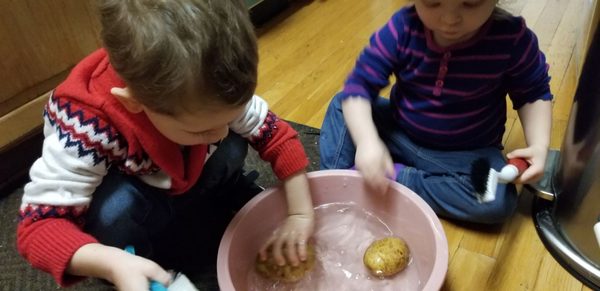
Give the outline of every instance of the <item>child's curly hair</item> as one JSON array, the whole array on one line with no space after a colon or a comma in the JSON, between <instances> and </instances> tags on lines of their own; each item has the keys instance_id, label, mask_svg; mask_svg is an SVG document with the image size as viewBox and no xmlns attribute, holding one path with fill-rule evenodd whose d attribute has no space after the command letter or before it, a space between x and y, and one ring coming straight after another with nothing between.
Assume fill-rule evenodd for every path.
<instances>
[{"instance_id":1,"label":"child's curly hair","mask_svg":"<svg viewBox=\"0 0 600 291\"><path fill-rule=\"evenodd\" d=\"M196 104L211 102L226 105L242 105L250 99L256 86L258 55L255 32L249 18L247 9L242 0L99 0L99 7L102 30L101 36L114 68L131 90L138 101L154 111L172 115L189 106L190 101Z\"/></svg>"}]
</instances>

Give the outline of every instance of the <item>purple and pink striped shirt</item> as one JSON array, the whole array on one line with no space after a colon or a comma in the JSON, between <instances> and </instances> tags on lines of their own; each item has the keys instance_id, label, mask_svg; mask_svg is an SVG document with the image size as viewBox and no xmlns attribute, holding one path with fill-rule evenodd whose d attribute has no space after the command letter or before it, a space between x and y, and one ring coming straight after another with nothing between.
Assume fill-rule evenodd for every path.
<instances>
[{"instance_id":1,"label":"purple and pink striped shirt","mask_svg":"<svg viewBox=\"0 0 600 291\"><path fill-rule=\"evenodd\" d=\"M477 34L467 42L444 48L438 46L433 39L431 31L425 28L412 5L400 10L379 30L372 35L370 43L359 56L354 69L347 79L342 93L344 97L357 96L376 100L381 89L388 85L390 75L394 75L396 79L390 98L394 107L395 116L400 126L415 142L428 147L450 150L463 150L489 146L501 146L501 140L505 129L506 115L506 94L512 100L513 108L518 109L525 104L539 100L551 100L548 70L544 54L539 50L536 36L526 25L522 17L493 17L485 23Z\"/></svg>"}]
</instances>

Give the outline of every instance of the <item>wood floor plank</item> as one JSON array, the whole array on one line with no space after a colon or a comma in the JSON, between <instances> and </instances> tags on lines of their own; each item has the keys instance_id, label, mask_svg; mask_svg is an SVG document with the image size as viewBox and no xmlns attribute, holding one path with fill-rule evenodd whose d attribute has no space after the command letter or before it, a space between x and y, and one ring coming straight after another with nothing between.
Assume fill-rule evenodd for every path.
<instances>
[{"instance_id":1,"label":"wood floor plank","mask_svg":"<svg viewBox=\"0 0 600 291\"><path fill-rule=\"evenodd\" d=\"M505 123L505 131L503 135L502 142L503 145L505 145L516 122L518 118L517 112L509 108L507 116L507 120Z\"/></svg>"},{"instance_id":2,"label":"wood floor plank","mask_svg":"<svg viewBox=\"0 0 600 291\"><path fill-rule=\"evenodd\" d=\"M563 142L566 129L568 122L567 120L561 120L557 119L559 120L553 120L553 125L551 133L550 148L556 150L560 150L561 147Z\"/></svg>"},{"instance_id":3,"label":"wood floor plank","mask_svg":"<svg viewBox=\"0 0 600 291\"><path fill-rule=\"evenodd\" d=\"M518 1L521 2L526 2L522 9L520 14L526 21L529 27L536 23L540 17L545 7L549 1L555 1L553 0L538 0L534 1Z\"/></svg>"},{"instance_id":4,"label":"wood floor plank","mask_svg":"<svg viewBox=\"0 0 600 291\"><path fill-rule=\"evenodd\" d=\"M567 6L570 1L568 0L553 0L548 2L534 24L529 25L536 34L538 38L539 46L542 51L547 51L562 19ZM538 1L529 1L533 3Z\"/></svg>"},{"instance_id":5,"label":"wood floor plank","mask_svg":"<svg viewBox=\"0 0 600 291\"><path fill-rule=\"evenodd\" d=\"M257 89L280 115L288 116L290 120L299 122L307 120L299 115L305 112L325 111L315 107L324 106L341 87L345 78L350 71L358 54L367 43L370 35L387 21L393 12L406 3L405 1L375 1L377 3L359 2L352 5L347 1L327 2L315 1L301 8L314 13L311 17L324 20L311 22L304 26L304 13L290 15L290 19L277 25L287 27L292 33L287 32L283 39L268 35L273 32L268 29L262 32L259 42L261 57L272 52L277 42L289 42L295 45L285 44L277 48L275 56L264 58L259 66L259 85ZM333 25L333 19L349 19L344 25ZM339 9L339 5L347 5L349 9ZM290 98L306 102L288 102ZM298 38L293 41L289 39L294 35ZM267 36L263 46L262 36Z\"/></svg>"},{"instance_id":6,"label":"wood floor plank","mask_svg":"<svg viewBox=\"0 0 600 291\"><path fill-rule=\"evenodd\" d=\"M464 227L464 232L462 240L460 242L460 248L463 249L490 257L495 257L498 242L501 242L503 238L502 230L503 230L501 225L496 225L492 226L486 225L481 226L476 226Z\"/></svg>"},{"instance_id":7,"label":"wood floor plank","mask_svg":"<svg viewBox=\"0 0 600 291\"><path fill-rule=\"evenodd\" d=\"M553 290L570 291L582 290L583 286L584 285L564 270L548 252L543 256L536 283L534 290L539 291Z\"/></svg>"},{"instance_id":8,"label":"wood floor plank","mask_svg":"<svg viewBox=\"0 0 600 291\"><path fill-rule=\"evenodd\" d=\"M452 261L459 247L459 245L464 235L465 229L459 226L453 222L445 219L441 219L441 220L448 243L449 261L450 262Z\"/></svg>"},{"instance_id":9,"label":"wood floor plank","mask_svg":"<svg viewBox=\"0 0 600 291\"><path fill-rule=\"evenodd\" d=\"M574 96L576 91L577 81L577 69L576 69L578 60L574 57L571 57L560 87L558 91L555 91L555 96L556 96L553 107L553 119L566 121L569 117L573 101Z\"/></svg>"},{"instance_id":10,"label":"wood floor plank","mask_svg":"<svg viewBox=\"0 0 600 291\"><path fill-rule=\"evenodd\" d=\"M547 252L538 237L531 219L530 213L531 195L521 195L519 201L519 208L511 220L507 223L506 236L496 258L496 263L493 271L487 283L486 288L479 290L531 290L536 284L539 267L539 263L543 257Z\"/></svg>"},{"instance_id":11,"label":"wood floor plank","mask_svg":"<svg viewBox=\"0 0 600 291\"><path fill-rule=\"evenodd\" d=\"M581 13L581 9L583 5L581 1L569 1L560 22L552 39L549 48L545 52L548 64L549 64L549 73L552 79L551 86L552 92L558 92L562 84L573 54L578 34L579 23L578 19ZM564 96L566 100L573 96ZM555 95L559 98L563 98L563 96Z\"/></svg>"},{"instance_id":12,"label":"wood floor plank","mask_svg":"<svg viewBox=\"0 0 600 291\"><path fill-rule=\"evenodd\" d=\"M486 290L486 283L492 272L496 263L496 260L487 256L461 248L460 247L450 264L447 279L442 289L443 291L466 290Z\"/></svg>"},{"instance_id":13,"label":"wood floor plank","mask_svg":"<svg viewBox=\"0 0 600 291\"><path fill-rule=\"evenodd\" d=\"M524 135L523 131L522 126L519 119L515 119L507 138L504 144L504 152L507 153L515 149L526 147L526 143L524 139Z\"/></svg>"},{"instance_id":14,"label":"wood floor plank","mask_svg":"<svg viewBox=\"0 0 600 291\"><path fill-rule=\"evenodd\" d=\"M565 71L559 89L553 91L555 96L553 103L553 121L550 144L550 149L560 149L566 130L572 106L577 84L577 62L579 61L574 55L574 48L569 58L568 65ZM567 58L566 54L559 56L552 56L559 58Z\"/></svg>"},{"instance_id":15,"label":"wood floor plank","mask_svg":"<svg viewBox=\"0 0 600 291\"><path fill-rule=\"evenodd\" d=\"M500 1L499 6L514 15L521 15L523 10L523 9L528 2L529 1Z\"/></svg>"}]
</instances>

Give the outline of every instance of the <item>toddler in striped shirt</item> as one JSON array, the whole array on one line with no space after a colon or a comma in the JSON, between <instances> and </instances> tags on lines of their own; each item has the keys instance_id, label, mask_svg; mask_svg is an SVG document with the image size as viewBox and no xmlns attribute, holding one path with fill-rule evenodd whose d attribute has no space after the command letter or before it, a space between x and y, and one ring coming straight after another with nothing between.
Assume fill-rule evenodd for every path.
<instances>
[{"instance_id":1,"label":"toddler in striped shirt","mask_svg":"<svg viewBox=\"0 0 600 291\"><path fill-rule=\"evenodd\" d=\"M415 0L412 4L399 10L384 26L373 34L368 45L361 53L341 92L334 97L329 106L322 127L320 145L322 169L355 167L364 177L369 187L378 192L386 192L390 177L410 188L424 199L439 216L478 223L501 223L513 213L518 202L514 184L498 185L495 201L479 203L470 178L471 162L483 158L489 160L492 168L499 169L506 164L502 143L506 120L507 94L518 112L528 146L507 153L508 158L523 158L531 165L515 183L533 183L542 177L550 140L552 95L550 91L548 69L544 54L540 51L535 34L527 27L523 18L514 16L499 7L496 0ZM379 91L387 85L391 74L396 78L389 99L379 97Z\"/></svg>"}]
</instances>

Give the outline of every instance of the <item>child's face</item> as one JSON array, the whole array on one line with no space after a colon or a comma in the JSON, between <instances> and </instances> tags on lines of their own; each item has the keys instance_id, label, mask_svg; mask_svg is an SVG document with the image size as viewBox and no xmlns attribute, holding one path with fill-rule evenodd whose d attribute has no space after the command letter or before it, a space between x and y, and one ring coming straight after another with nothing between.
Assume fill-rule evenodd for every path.
<instances>
[{"instance_id":1,"label":"child's face","mask_svg":"<svg viewBox=\"0 0 600 291\"><path fill-rule=\"evenodd\" d=\"M490 18L498 0L414 0L415 6L418 16L426 27L432 31L435 40L438 45L445 47L463 42L468 40L476 34L481 26Z\"/></svg>"},{"instance_id":2,"label":"child's face","mask_svg":"<svg viewBox=\"0 0 600 291\"><path fill-rule=\"evenodd\" d=\"M219 141L227 136L229 129L228 125L243 113L245 109L245 104L240 106L234 107L219 106L213 105L207 108L193 112L188 112L180 113L174 116L165 115L146 109L144 111L149 119L159 132L172 141L178 144L183 145L212 144Z\"/></svg>"}]
</instances>

